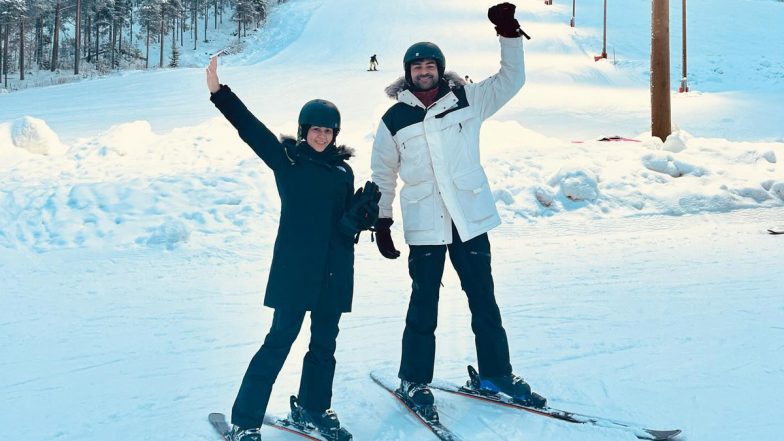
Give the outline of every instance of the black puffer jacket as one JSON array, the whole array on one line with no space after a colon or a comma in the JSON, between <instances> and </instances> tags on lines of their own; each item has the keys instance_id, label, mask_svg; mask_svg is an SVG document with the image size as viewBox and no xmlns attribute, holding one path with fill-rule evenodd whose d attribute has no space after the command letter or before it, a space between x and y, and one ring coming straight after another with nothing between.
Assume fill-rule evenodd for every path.
<instances>
[{"instance_id":1,"label":"black puffer jacket","mask_svg":"<svg viewBox=\"0 0 784 441\"><path fill-rule=\"evenodd\" d=\"M349 206L354 189L352 168L346 162L354 153L344 146L329 145L324 152L317 152L304 142L298 143L292 138L277 139L267 127L255 118L228 86L222 85L219 91L211 95L210 99L236 129L241 137L273 171L281 201L281 214L264 302L268 307L306 310L311 311L315 309L342 312L350 312L353 294L354 239L339 231L339 222Z\"/></svg>"}]
</instances>

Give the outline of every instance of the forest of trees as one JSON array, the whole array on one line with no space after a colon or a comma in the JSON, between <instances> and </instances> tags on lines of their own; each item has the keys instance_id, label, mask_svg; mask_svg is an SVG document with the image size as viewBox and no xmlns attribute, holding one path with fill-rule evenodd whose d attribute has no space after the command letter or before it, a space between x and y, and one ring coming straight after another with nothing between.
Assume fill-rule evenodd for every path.
<instances>
[{"instance_id":1,"label":"forest of trees","mask_svg":"<svg viewBox=\"0 0 784 441\"><path fill-rule=\"evenodd\" d=\"M63 71L68 70L77 76L85 65L102 72L118 69L124 66L151 67L177 67L180 50L188 34L195 50L199 43L208 41L210 28L215 29L226 19L236 23L236 35L238 40L247 35L247 27L256 28L264 21L270 4L280 4L286 0L0 0L0 71L7 86L9 74L23 81L26 73L36 67L40 70ZM149 59L150 48L156 44L160 49L157 61Z\"/></svg>"}]
</instances>

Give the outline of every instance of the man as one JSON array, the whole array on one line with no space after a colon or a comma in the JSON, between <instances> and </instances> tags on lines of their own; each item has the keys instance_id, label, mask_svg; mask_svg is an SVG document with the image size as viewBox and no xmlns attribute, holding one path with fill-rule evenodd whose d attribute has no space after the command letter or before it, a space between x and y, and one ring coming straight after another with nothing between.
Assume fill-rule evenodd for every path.
<instances>
[{"instance_id":1,"label":"man","mask_svg":"<svg viewBox=\"0 0 784 441\"><path fill-rule=\"evenodd\" d=\"M435 44L426 42L413 44L404 55L405 76L386 89L389 96L398 101L383 116L375 138L372 155L372 178L381 190L380 217L375 227L378 248L384 257L394 259L400 256L391 239L392 207L398 173L404 184L400 192L405 241L410 246L409 273L412 279L412 293L406 320L399 376L401 383L400 392L421 410L429 409L436 417L432 394L427 386L433 375L439 289L447 251L468 298L475 338L482 389L493 393L502 392L528 405L544 406L545 399L531 391L530 386L512 373L507 338L494 295L490 248L487 232L501 223L487 178L480 163L479 134L481 123L495 113L521 89L525 80L522 38L523 32L514 16L515 6L505 2L489 9L488 16L500 36L501 52L501 69L497 74L479 83L467 84L456 74L445 72L445 56Z\"/></svg>"},{"instance_id":2,"label":"man","mask_svg":"<svg viewBox=\"0 0 784 441\"><path fill-rule=\"evenodd\" d=\"M378 62L376 54L373 54L370 59L369 71L377 71Z\"/></svg>"}]
</instances>

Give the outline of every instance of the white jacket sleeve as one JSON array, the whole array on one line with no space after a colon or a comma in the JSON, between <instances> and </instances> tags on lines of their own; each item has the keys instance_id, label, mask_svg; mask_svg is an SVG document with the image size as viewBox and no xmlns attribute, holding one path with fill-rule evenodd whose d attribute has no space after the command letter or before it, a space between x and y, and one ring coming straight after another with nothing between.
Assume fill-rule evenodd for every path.
<instances>
[{"instance_id":1,"label":"white jacket sleeve","mask_svg":"<svg viewBox=\"0 0 784 441\"><path fill-rule=\"evenodd\" d=\"M400 155L395 141L383 120L379 124L372 149L371 164L371 180L378 185L381 193L381 198L379 202L379 218L393 218L392 202L394 201L398 172L400 165Z\"/></svg>"},{"instance_id":2,"label":"white jacket sleeve","mask_svg":"<svg viewBox=\"0 0 784 441\"><path fill-rule=\"evenodd\" d=\"M501 48L501 67L498 73L478 83L466 85L465 89L469 103L480 110L481 119L485 120L495 113L505 104L515 96L525 83L524 55L522 37L514 38L499 37Z\"/></svg>"}]
</instances>

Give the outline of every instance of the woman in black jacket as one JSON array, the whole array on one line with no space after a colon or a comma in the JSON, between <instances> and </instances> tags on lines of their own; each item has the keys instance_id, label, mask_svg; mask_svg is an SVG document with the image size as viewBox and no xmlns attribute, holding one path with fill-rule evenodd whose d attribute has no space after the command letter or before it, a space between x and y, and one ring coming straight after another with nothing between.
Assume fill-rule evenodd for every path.
<instances>
[{"instance_id":1,"label":"woman in black jacket","mask_svg":"<svg viewBox=\"0 0 784 441\"><path fill-rule=\"evenodd\" d=\"M275 309L271 328L260 349L250 362L232 410L232 431L229 436L230 441L260 441L259 433L274 382L299 332L307 311L311 311L311 341L304 361L298 397L292 404L291 418L298 422L314 426L330 439L349 440L352 436L340 425L335 412L330 409L335 363L334 355L341 314L351 310L353 291L353 268L355 236L373 225L378 216L379 189L371 181L354 194L352 169L346 162L353 152L344 146L336 147L334 141L340 129L340 114L333 103L323 100L313 100L305 104L299 115L297 139L285 138L281 141L248 110L228 86L219 84L216 59L212 58L206 72L211 101L237 130L240 136L273 171L281 201L281 214L264 301L265 305Z\"/></svg>"}]
</instances>

